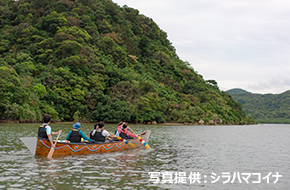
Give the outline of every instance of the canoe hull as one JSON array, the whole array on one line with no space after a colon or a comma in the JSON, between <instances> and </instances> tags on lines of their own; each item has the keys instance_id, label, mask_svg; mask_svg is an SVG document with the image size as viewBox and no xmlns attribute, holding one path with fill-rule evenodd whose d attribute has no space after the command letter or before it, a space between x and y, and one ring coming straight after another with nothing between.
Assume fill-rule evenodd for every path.
<instances>
[{"instance_id":1,"label":"canoe hull","mask_svg":"<svg viewBox=\"0 0 290 190\"><path fill-rule=\"evenodd\" d=\"M114 141L116 142L104 143L73 143L57 142L53 156L54 157L60 156L77 155L82 155L89 154L102 153L119 151L123 151L127 149L131 149L134 148L120 141ZM37 143L35 155L40 156L47 156L51 148L51 144L49 140L38 138ZM135 148L141 147L143 148L144 147L142 143L137 139L131 139L127 141L135 145ZM148 142L150 134L150 131L145 131L147 132L142 133L141 138Z\"/></svg>"}]
</instances>

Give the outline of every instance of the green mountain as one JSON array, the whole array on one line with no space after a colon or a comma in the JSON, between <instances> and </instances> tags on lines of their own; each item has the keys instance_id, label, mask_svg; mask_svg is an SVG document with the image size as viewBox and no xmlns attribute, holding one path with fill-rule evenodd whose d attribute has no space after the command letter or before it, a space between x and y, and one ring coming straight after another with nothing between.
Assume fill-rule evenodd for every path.
<instances>
[{"instance_id":1,"label":"green mountain","mask_svg":"<svg viewBox=\"0 0 290 190\"><path fill-rule=\"evenodd\" d=\"M226 92L230 94L236 94L245 93L250 94L252 93L245 90L238 88L233 88L235 89L231 89L227 91Z\"/></svg>"},{"instance_id":2,"label":"green mountain","mask_svg":"<svg viewBox=\"0 0 290 190\"><path fill-rule=\"evenodd\" d=\"M253 124L254 120L247 118L240 103L234 101L230 95L219 90L216 81L212 80L205 81L188 63L180 60L167 36L152 19L140 14L138 10L126 6L121 7L109 0L80 0L75 1L61 0L23 0L19 1L1 0L0 5L0 120L17 120L21 122L38 122L46 112L52 116L54 121L94 121L117 122L121 120L140 123L153 121L162 122L197 122L203 119L206 123L211 120L222 119L224 123L238 123L242 121Z\"/></svg>"},{"instance_id":3,"label":"green mountain","mask_svg":"<svg viewBox=\"0 0 290 190\"><path fill-rule=\"evenodd\" d=\"M266 123L290 123L290 90L280 94L260 94L244 93L247 92L243 90L237 91L233 89L225 92L229 93L236 101L241 103L248 117L253 117L257 122Z\"/></svg>"}]
</instances>

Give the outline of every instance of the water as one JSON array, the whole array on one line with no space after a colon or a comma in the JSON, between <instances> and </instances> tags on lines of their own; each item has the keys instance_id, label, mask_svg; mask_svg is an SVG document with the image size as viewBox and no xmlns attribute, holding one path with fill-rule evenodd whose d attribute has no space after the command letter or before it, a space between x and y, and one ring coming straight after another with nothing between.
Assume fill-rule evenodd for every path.
<instances>
[{"instance_id":1,"label":"water","mask_svg":"<svg viewBox=\"0 0 290 190\"><path fill-rule=\"evenodd\" d=\"M48 160L44 157L33 157L29 151L20 140L19 137L32 137L36 135L39 124L0 124L0 189L178 189L225 190L229 189L242 190L246 189L257 190L274 189L285 190L290 188L290 163L289 159L290 151L290 125L272 124L245 126L188 126L178 125L174 126L158 125L130 125L136 132L141 132L150 129L151 135L148 143L152 148L146 151L142 148L130 150L123 152L64 157ZM51 124L53 131L64 130L59 138L64 139L73 126L67 122L59 124ZM82 124L81 128L87 135L92 129L94 124ZM153 183L154 177L148 172L160 172L159 183ZM116 129L116 125L106 125L106 129L112 132ZM175 178L180 181L185 183L175 183ZM283 177L275 177L276 172ZM248 181L244 179L249 175ZM273 183L277 179L277 183Z\"/></svg>"}]
</instances>

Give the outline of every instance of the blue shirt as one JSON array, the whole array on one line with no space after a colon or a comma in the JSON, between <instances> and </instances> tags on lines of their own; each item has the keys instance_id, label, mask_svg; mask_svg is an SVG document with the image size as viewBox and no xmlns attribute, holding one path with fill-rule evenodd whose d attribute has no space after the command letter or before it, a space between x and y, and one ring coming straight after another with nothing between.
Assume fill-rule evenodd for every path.
<instances>
[{"instance_id":1,"label":"blue shirt","mask_svg":"<svg viewBox=\"0 0 290 190\"><path fill-rule=\"evenodd\" d=\"M83 139L84 139L91 142L93 140L89 138L80 130L79 129L79 133ZM68 135L66 139L67 140L71 139L70 138L70 134L72 133L72 130L71 130Z\"/></svg>"}]
</instances>

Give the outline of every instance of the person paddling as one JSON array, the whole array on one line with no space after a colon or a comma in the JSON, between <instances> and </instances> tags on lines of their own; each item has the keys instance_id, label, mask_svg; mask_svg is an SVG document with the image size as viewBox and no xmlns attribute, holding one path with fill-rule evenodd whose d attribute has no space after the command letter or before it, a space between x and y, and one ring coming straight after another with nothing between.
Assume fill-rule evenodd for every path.
<instances>
[{"instance_id":1,"label":"person paddling","mask_svg":"<svg viewBox=\"0 0 290 190\"><path fill-rule=\"evenodd\" d=\"M134 134L133 134L130 132L129 131L127 128L128 124L124 122L125 123L121 123L123 124L119 125L117 129L120 137L124 139L130 139L137 138L138 136Z\"/></svg>"},{"instance_id":2,"label":"person paddling","mask_svg":"<svg viewBox=\"0 0 290 190\"><path fill-rule=\"evenodd\" d=\"M61 130L57 131L59 132L52 132L51 126L49 126L49 125L51 121L51 116L49 114L45 114L43 118L43 122L40 126L38 130L38 137L48 139L53 146L52 134L53 135L57 135L61 133L63 131Z\"/></svg>"},{"instance_id":3,"label":"person paddling","mask_svg":"<svg viewBox=\"0 0 290 190\"><path fill-rule=\"evenodd\" d=\"M118 136L119 136L118 127L124 123L125 122L121 121L118 123L118 126L116 130L115 131L115 135ZM121 128L122 130L122 125Z\"/></svg>"},{"instance_id":4,"label":"person paddling","mask_svg":"<svg viewBox=\"0 0 290 190\"><path fill-rule=\"evenodd\" d=\"M95 132L93 131L92 130L91 138L96 141L99 142L109 142L113 141L114 136L111 135L105 130L104 129L105 124L102 120L100 123L99 121L98 128Z\"/></svg>"},{"instance_id":5,"label":"person paddling","mask_svg":"<svg viewBox=\"0 0 290 190\"><path fill-rule=\"evenodd\" d=\"M96 131L99 127L99 123L95 123L94 125L94 129L91 131L90 135L90 139L93 139L94 134L95 136Z\"/></svg>"},{"instance_id":6,"label":"person paddling","mask_svg":"<svg viewBox=\"0 0 290 190\"><path fill-rule=\"evenodd\" d=\"M90 139L83 133L84 132L80 130L81 124L79 122L75 122L77 123L73 124L73 130L71 130L67 136L66 140L69 140L71 142L81 142L81 138L90 142L92 142L92 139Z\"/></svg>"}]
</instances>

